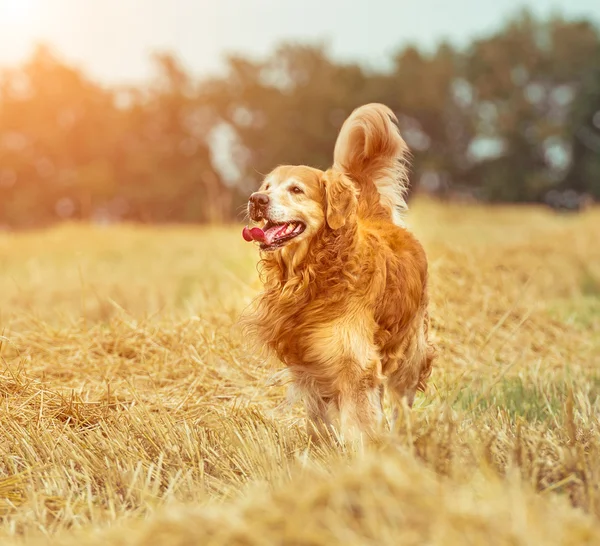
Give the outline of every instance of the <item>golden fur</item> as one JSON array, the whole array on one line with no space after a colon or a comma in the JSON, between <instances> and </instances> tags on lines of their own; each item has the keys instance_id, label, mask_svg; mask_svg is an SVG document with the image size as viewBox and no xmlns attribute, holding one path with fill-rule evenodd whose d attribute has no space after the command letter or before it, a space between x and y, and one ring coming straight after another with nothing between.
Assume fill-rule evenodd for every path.
<instances>
[{"instance_id":1,"label":"golden fur","mask_svg":"<svg viewBox=\"0 0 600 546\"><path fill-rule=\"evenodd\" d=\"M305 232L276 250L261 253L261 275L265 288L244 320L248 329L289 367L295 386L303 396L310 423L320 429L336 425L342 434L372 432L383 419L382 399L385 386L397 403L404 396L411 405L417 389L424 389L435 351L427 338L427 263L424 250L415 237L402 226L401 214L406 208L404 197L407 181L405 162L406 146L399 133L393 113L384 105L372 104L356 109L342 128L335 147L333 167L325 172L305 166L280 166L266 177L259 191L270 197L270 212L278 221L301 220L306 226Z\"/></svg>"}]
</instances>

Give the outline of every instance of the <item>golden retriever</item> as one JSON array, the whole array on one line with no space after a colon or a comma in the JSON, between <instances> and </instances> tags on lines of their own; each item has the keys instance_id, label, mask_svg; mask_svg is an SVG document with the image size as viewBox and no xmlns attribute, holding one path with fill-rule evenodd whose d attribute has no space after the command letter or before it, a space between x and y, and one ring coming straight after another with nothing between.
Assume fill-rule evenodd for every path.
<instances>
[{"instance_id":1,"label":"golden retriever","mask_svg":"<svg viewBox=\"0 0 600 546\"><path fill-rule=\"evenodd\" d=\"M405 194L407 186L406 145L399 132L395 115L383 104L369 104L355 110L342 127L335 146L332 168L324 172L307 166L279 166L265 178L259 190L251 195L248 206L249 215L256 227L244 227L243 238L259 243L264 289L243 321L250 332L288 366L295 386L303 398L309 419L309 430L320 434L334 427L341 436L352 436L375 433L383 418L383 397L386 386L396 404L404 397L411 406L417 390L423 390L431 371L434 349L428 340L427 259L421 244L404 226L402 216L406 209Z\"/></svg>"}]
</instances>

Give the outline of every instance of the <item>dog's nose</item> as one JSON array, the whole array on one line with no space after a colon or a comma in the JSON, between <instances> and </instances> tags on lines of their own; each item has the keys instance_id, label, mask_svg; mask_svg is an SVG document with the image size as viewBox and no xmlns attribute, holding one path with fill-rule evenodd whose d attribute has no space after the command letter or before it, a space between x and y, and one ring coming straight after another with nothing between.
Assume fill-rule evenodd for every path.
<instances>
[{"instance_id":1,"label":"dog's nose","mask_svg":"<svg viewBox=\"0 0 600 546\"><path fill-rule=\"evenodd\" d=\"M263 193L253 193L250 197L250 203L253 205L258 208L262 208L266 207L269 203L269 196Z\"/></svg>"}]
</instances>

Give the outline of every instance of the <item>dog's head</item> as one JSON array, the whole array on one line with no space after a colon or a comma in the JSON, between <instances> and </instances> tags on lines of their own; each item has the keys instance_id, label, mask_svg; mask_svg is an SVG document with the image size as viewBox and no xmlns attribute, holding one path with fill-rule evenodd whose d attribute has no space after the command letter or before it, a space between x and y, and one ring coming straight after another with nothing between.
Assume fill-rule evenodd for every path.
<instances>
[{"instance_id":1,"label":"dog's head","mask_svg":"<svg viewBox=\"0 0 600 546\"><path fill-rule=\"evenodd\" d=\"M245 227L243 235L246 240L259 242L261 250L272 251L309 241L324 230L338 230L352 220L356 212L357 201L355 185L342 173L332 169L326 172L303 166L283 166L277 168L266 177L258 191L251 195L248 204L248 213L251 220L257 224L254 228Z\"/></svg>"},{"instance_id":2,"label":"dog's head","mask_svg":"<svg viewBox=\"0 0 600 546\"><path fill-rule=\"evenodd\" d=\"M303 254L295 251L300 248L307 250L309 242L319 235L339 230L353 221L358 207L357 193L360 184L361 207L368 207L372 212L401 225L400 211L407 209L404 197L407 186L407 174L404 160L407 150L398 130L396 117L390 109L380 104L368 104L355 110L343 124L335 144L332 168L325 172L305 166L290 166L278 167L266 177L258 191L251 195L248 206L249 218L256 223L255 227L244 229L243 235L246 240L259 242L262 250L273 251L284 249L282 257L300 259Z\"/></svg>"}]
</instances>

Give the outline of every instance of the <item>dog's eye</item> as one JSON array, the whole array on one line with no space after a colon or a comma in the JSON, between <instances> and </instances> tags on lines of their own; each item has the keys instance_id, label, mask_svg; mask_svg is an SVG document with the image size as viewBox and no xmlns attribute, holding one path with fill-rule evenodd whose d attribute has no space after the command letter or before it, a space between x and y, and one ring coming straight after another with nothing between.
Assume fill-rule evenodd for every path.
<instances>
[{"instance_id":1,"label":"dog's eye","mask_svg":"<svg viewBox=\"0 0 600 546\"><path fill-rule=\"evenodd\" d=\"M304 193L302 189L300 187L296 186L292 186L289 191L295 194L300 194Z\"/></svg>"}]
</instances>

